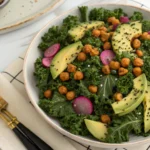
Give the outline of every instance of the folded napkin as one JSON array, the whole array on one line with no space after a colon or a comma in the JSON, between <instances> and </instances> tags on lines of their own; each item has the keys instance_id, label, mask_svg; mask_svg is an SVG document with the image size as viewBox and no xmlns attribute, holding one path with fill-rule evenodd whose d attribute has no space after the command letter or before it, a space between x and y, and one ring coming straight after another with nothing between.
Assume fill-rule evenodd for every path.
<instances>
[{"instance_id":1,"label":"folded napkin","mask_svg":"<svg viewBox=\"0 0 150 150\"><path fill-rule=\"evenodd\" d=\"M24 54L23 54L15 61L10 65L8 67L5 71L0 74L0 95L9 103L8 110L18 118L21 122L35 133L46 142L54 148L54 150L103 150L105 149L96 148L91 146L87 144L87 145L80 143L74 141L61 134L51 127L38 113L34 108L30 102L25 90L24 85L23 77L23 73L22 69L23 65ZM7 126L4 122L0 120L0 150L24 150L26 149L14 134ZM124 0L116 0L112 1L104 0L93 0L88 2L89 3L99 2L103 3L107 2L122 3L126 3L137 4L135 5L144 7L143 6L140 2L136 3L133 1L135 0L130 1ZM116 149L114 148L108 150L148 150L149 144L146 144L141 147L131 148Z\"/></svg>"}]
</instances>

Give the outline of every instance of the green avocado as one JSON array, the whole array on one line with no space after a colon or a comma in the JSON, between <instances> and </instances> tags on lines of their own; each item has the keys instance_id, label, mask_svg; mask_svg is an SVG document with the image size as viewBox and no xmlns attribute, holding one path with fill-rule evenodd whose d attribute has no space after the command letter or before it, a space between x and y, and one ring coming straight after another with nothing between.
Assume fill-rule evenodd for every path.
<instances>
[{"instance_id":1,"label":"green avocado","mask_svg":"<svg viewBox=\"0 0 150 150\"><path fill-rule=\"evenodd\" d=\"M71 44L70 45L65 47L58 52L53 59L50 67L50 71L53 79L57 78L57 76L67 68L67 64L71 63L76 58L78 54L82 49L83 45L82 45L81 41L78 41L78 42Z\"/></svg>"},{"instance_id":2,"label":"green avocado","mask_svg":"<svg viewBox=\"0 0 150 150\"><path fill-rule=\"evenodd\" d=\"M138 107L143 100L145 95L145 92L147 88L147 80L145 74L143 74L139 76L133 80L134 84L134 86L131 92L125 97L120 101L119 102L115 102L112 104L111 104L113 109L116 115L117 113L120 116L122 116L129 113Z\"/></svg>"},{"instance_id":3,"label":"green avocado","mask_svg":"<svg viewBox=\"0 0 150 150\"><path fill-rule=\"evenodd\" d=\"M68 31L69 35L71 36L74 41L77 41L81 39L84 35L86 31L93 28L97 28L103 26L104 26L104 22L102 21L92 21L90 22L82 23L76 26Z\"/></svg>"},{"instance_id":4,"label":"green avocado","mask_svg":"<svg viewBox=\"0 0 150 150\"><path fill-rule=\"evenodd\" d=\"M112 39L112 44L114 52L119 53L119 54L125 51L131 52L132 50L133 52L133 49L131 45L131 41L134 36L136 35L140 35L142 32L142 23L141 23L137 21L135 22L133 22L129 24L121 24L114 33Z\"/></svg>"},{"instance_id":5,"label":"green avocado","mask_svg":"<svg viewBox=\"0 0 150 150\"><path fill-rule=\"evenodd\" d=\"M102 141L106 138L107 132L107 125L101 122L91 120L85 119L84 119L86 126L90 133L96 138Z\"/></svg>"},{"instance_id":6,"label":"green avocado","mask_svg":"<svg viewBox=\"0 0 150 150\"><path fill-rule=\"evenodd\" d=\"M147 85L147 89L145 93L145 96L143 104L144 106L144 129L145 133L149 131L150 129L150 83L148 80L147 83L148 81Z\"/></svg>"}]
</instances>

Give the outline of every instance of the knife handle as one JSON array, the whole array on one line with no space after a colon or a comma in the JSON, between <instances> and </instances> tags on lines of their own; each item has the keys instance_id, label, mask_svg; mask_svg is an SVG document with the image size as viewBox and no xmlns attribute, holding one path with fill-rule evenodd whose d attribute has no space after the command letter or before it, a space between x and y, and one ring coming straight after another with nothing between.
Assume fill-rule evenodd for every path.
<instances>
[{"instance_id":1,"label":"knife handle","mask_svg":"<svg viewBox=\"0 0 150 150\"><path fill-rule=\"evenodd\" d=\"M42 140L36 135L21 123L18 123L14 129L13 130L18 137L22 142L28 150L54 150Z\"/></svg>"}]
</instances>

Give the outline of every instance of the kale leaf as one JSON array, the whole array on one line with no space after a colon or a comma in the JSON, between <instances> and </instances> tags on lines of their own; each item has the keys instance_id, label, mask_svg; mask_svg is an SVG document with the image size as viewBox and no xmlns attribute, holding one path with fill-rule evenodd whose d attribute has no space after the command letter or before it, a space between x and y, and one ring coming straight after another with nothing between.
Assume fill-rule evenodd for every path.
<instances>
[{"instance_id":1,"label":"kale leaf","mask_svg":"<svg viewBox=\"0 0 150 150\"><path fill-rule=\"evenodd\" d=\"M147 20L143 20L142 23L142 32L146 32L150 31L150 21Z\"/></svg>"},{"instance_id":2,"label":"kale leaf","mask_svg":"<svg viewBox=\"0 0 150 150\"><path fill-rule=\"evenodd\" d=\"M54 92L53 95L52 99L48 100L44 99L41 99L39 102L39 106L49 115L55 117L61 117L65 116L69 114L73 114L74 112L73 107L72 109L72 104L68 101L67 101L65 96L62 95L57 92Z\"/></svg>"},{"instance_id":3,"label":"kale leaf","mask_svg":"<svg viewBox=\"0 0 150 150\"><path fill-rule=\"evenodd\" d=\"M89 21L88 14L88 7L86 6L80 6L82 7L78 7L80 12L81 20L81 22L88 22Z\"/></svg>"},{"instance_id":4,"label":"kale leaf","mask_svg":"<svg viewBox=\"0 0 150 150\"><path fill-rule=\"evenodd\" d=\"M69 114L67 115L61 119L60 118L60 123L62 126L63 127L69 131L70 132L77 135L81 135L84 136L89 135L89 132L87 128L86 127L85 122L84 124L84 119L87 119L85 118L92 120L98 121L99 119L99 117L95 116L89 116L91 115L87 116L83 115L71 114L71 115Z\"/></svg>"},{"instance_id":5,"label":"kale leaf","mask_svg":"<svg viewBox=\"0 0 150 150\"><path fill-rule=\"evenodd\" d=\"M44 98L44 94L43 96L44 91L48 89L48 83L50 75L50 73L49 68L47 68L43 67L42 62L42 58L38 58L35 63L34 68L35 68L34 75L36 78L36 84L37 82L36 86L39 88L40 98Z\"/></svg>"},{"instance_id":6,"label":"kale leaf","mask_svg":"<svg viewBox=\"0 0 150 150\"><path fill-rule=\"evenodd\" d=\"M68 30L75 26L79 24L79 20L77 16L72 16L70 15L64 19L62 24L59 28L59 26L53 26L49 29L47 33L46 32L42 38L42 42L41 42L38 47L43 51L44 51L50 46L55 43L60 43L61 47L62 48L72 43L72 42L68 36Z\"/></svg>"},{"instance_id":7,"label":"kale leaf","mask_svg":"<svg viewBox=\"0 0 150 150\"><path fill-rule=\"evenodd\" d=\"M122 16L126 15L125 14L121 8L116 9L113 11L102 8L95 8L91 10L89 14L89 19L92 20L107 21L108 18L113 16L117 18L118 19Z\"/></svg>"},{"instance_id":8,"label":"kale leaf","mask_svg":"<svg viewBox=\"0 0 150 150\"><path fill-rule=\"evenodd\" d=\"M108 128L108 133L106 137L105 141L111 143L119 143L127 141L129 141L129 136L131 132L133 132L138 135L141 134L141 133L143 129L143 108L142 103L137 109L127 115L123 116L124 117L119 117L115 116L112 120L112 122L110 126Z\"/></svg>"},{"instance_id":9,"label":"kale leaf","mask_svg":"<svg viewBox=\"0 0 150 150\"><path fill-rule=\"evenodd\" d=\"M138 12L136 10L130 18L131 21L138 21L136 20L141 21L143 20L143 16L141 12Z\"/></svg>"},{"instance_id":10,"label":"kale leaf","mask_svg":"<svg viewBox=\"0 0 150 150\"><path fill-rule=\"evenodd\" d=\"M132 90L133 86L133 81L134 77L132 73L129 72L129 73L123 76L119 77L116 83L116 85L117 91L125 95L126 95Z\"/></svg>"},{"instance_id":11,"label":"kale leaf","mask_svg":"<svg viewBox=\"0 0 150 150\"><path fill-rule=\"evenodd\" d=\"M99 86L99 89L98 94L100 97L101 101L109 99L109 97L113 95L113 90L111 90L115 87L116 83L116 77L112 75L106 75L102 77L101 78L101 82Z\"/></svg>"},{"instance_id":12,"label":"kale leaf","mask_svg":"<svg viewBox=\"0 0 150 150\"><path fill-rule=\"evenodd\" d=\"M140 48L144 53L145 56L150 56L150 40L143 40Z\"/></svg>"},{"instance_id":13,"label":"kale leaf","mask_svg":"<svg viewBox=\"0 0 150 150\"><path fill-rule=\"evenodd\" d=\"M147 80L150 81L150 56L146 56L143 58L144 62L144 66L143 64L142 69L143 73L145 73Z\"/></svg>"}]
</instances>

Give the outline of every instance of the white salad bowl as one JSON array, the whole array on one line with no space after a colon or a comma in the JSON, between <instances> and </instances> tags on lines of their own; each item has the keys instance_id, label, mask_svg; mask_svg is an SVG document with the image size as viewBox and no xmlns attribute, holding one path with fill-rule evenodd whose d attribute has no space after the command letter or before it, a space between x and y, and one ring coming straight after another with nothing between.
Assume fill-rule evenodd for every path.
<instances>
[{"instance_id":1,"label":"white salad bowl","mask_svg":"<svg viewBox=\"0 0 150 150\"><path fill-rule=\"evenodd\" d=\"M34 68L34 64L36 60L41 54L37 47L41 41L41 37L46 33L51 26L55 25L59 25L61 24L63 19L69 15L79 15L78 7L65 13L50 21L47 25L43 27L35 37L31 43L26 54L26 56L24 62L24 76L25 86L29 97L32 103L39 114L53 127L64 135L79 142L97 147L106 148L115 148L134 147L140 145L142 145L150 142L150 137L132 136L131 134L130 140L129 142L119 143L120 144L113 143L115 144L110 143L106 143L93 139L95 138L90 138L76 135L72 134L66 130L62 128L57 120L49 116L38 106L39 96L38 90L36 86L36 81L34 75L33 77ZM99 4L95 4L93 5L88 5L89 9L102 7L108 9L112 10L116 8L122 8L129 16L133 14L134 11L138 11L143 13L144 19L150 20L150 11L149 11L145 9L129 5L108 4L103 4L105 5Z\"/></svg>"}]
</instances>

